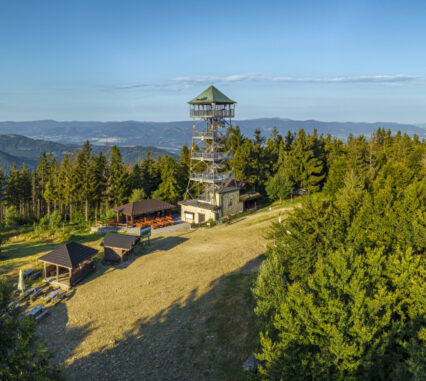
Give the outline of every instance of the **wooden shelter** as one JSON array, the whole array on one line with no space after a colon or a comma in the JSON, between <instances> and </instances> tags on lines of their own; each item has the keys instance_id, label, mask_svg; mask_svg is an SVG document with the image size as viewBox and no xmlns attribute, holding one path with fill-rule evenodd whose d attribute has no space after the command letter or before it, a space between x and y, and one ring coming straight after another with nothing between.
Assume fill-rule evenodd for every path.
<instances>
[{"instance_id":1,"label":"wooden shelter","mask_svg":"<svg viewBox=\"0 0 426 381\"><path fill-rule=\"evenodd\" d=\"M134 227L134 226L145 227L142 225L150 226L153 228L157 227L155 222L165 221L163 222L171 221L171 212L176 206L160 200L152 199L129 203L112 209L116 212L116 221L115 225L126 224L124 225Z\"/></svg>"},{"instance_id":2,"label":"wooden shelter","mask_svg":"<svg viewBox=\"0 0 426 381\"><path fill-rule=\"evenodd\" d=\"M134 248L140 241L140 237L136 236L113 233L109 232L105 237L101 244L104 248L104 259L108 261L118 262L123 262L123 260L127 260L132 253Z\"/></svg>"},{"instance_id":3,"label":"wooden shelter","mask_svg":"<svg viewBox=\"0 0 426 381\"><path fill-rule=\"evenodd\" d=\"M77 242L70 242L59 247L38 259L44 263L44 268L43 275L45 279L57 284L62 287L68 288L78 283L93 267L92 257L98 252L97 250L81 244Z\"/></svg>"}]
</instances>

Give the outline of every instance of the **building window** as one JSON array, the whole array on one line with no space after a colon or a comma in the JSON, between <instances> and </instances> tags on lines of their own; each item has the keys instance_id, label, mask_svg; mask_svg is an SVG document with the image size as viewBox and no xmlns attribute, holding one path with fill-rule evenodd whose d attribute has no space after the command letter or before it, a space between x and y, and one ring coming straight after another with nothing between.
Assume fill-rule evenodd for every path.
<instances>
[{"instance_id":1,"label":"building window","mask_svg":"<svg viewBox=\"0 0 426 381\"><path fill-rule=\"evenodd\" d=\"M194 213L185 212L185 219L190 220L194 220Z\"/></svg>"}]
</instances>

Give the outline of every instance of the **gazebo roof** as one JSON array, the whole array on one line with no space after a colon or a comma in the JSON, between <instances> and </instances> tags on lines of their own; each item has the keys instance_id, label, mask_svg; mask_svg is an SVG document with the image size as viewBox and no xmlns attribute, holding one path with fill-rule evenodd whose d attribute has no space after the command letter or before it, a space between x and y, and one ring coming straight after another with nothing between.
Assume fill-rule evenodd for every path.
<instances>
[{"instance_id":1,"label":"gazebo roof","mask_svg":"<svg viewBox=\"0 0 426 381\"><path fill-rule=\"evenodd\" d=\"M101 244L102 246L107 247L119 248L121 249L130 250L134 245L136 243L140 240L140 237L136 236L113 233L109 232L105 237Z\"/></svg>"},{"instance_id":2,"label":"gazebo roof","mask_svg":"<svg viewBox=\"0 0 426 381\"><path fill-rule=\"evenodd\" d=\"M82 262L90 258L95 255L98 251L92 248L73 241L61 246L39 258L40 261L49 262L49 263L58 265L62 267L71 268L75 267Z\"/></svg>"},{"instance_id":3,"label":"gazebo roof","mask_svg":"<svg viewBox=\"0 0 426 381\"><path fill-rule=\"evenodd\" d=\"M192 100L187 103L192 104L210 104L214 103L219 104L235 104L236 102L232 100L212 85L199 95Z\"/></svg>"},{"instance_id":4,"label":"gazebo roof","mask_svg":"<svg viewBox=\"0 0 426 381\"><path fill-rule=\"evenodd\" d=\"M167 210L175 208L175 205L170 204L161 200L152 199L150 200L146 200L135 202L128 203L124 205L112 209L115 211L121 213L128 216L136 216L153 213L160 211Z\"/></svg>"}]
</instances>

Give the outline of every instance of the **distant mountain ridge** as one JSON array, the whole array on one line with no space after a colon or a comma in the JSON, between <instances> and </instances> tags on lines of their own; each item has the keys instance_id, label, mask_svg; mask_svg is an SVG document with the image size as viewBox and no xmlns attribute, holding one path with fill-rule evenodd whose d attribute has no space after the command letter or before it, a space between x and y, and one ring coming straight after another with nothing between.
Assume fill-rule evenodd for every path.
<instances>
[{"instance_id":1,"label":"distant mountain ridge","mask_svg":"<svg viewBox=\"0 0 426 381\"><path fill-rule=\"evenodd\" d=\"M47 153L51 152L57 160L61 160L65 153L76 152L81 148L81 145L75 144L66 144L38 139L33 139L25 136L13 134L7 135L0 135L0 166L5 172L9 171L14 162L20 167L24 161L30 169L35 169L39 159L43 152ZM155 156L170 152L154 147L146 147L136 146L134 147L120 147L120 151L124 162L133 164L140 159L144 158L149 150ZM107 149L111 150L111 145L107 146L105 145L92 145L93 153L105 152Z\"/></svg>"},{"instance_id":2,"label":"distant mountain ridge","mask_svg":"<svg viewBox=\"0 0 426 381\"><path fill-rule=\"evenodd\" d=\"M59 122L51 120L41 120L30 122L0 122L0 134L20 134L36 139L48 140L60 143L81 145L88 139L94 144L116 144L120 146L152 146L176 152L186 143L191 143L192 121L160 122L143 122L133 121L111 122L83 122L79 121ZM325 122L313 120L300 121L280 118L260 118L262 119L238 120L233 121L233 125L239 125L243 134L252 138L255 129L260 128L264 136L269 136L275 125L281 134L286 134L288 130L297 131L302 128L309 133L317 128L319 134L329 134L345 140L350 133L356 135L363 134L367 136L379 128L391 129L395 134L399 129L402 133L406 132L410 135L418 134L421 138L426 138L426 129L416 125L385 122L369 123L337 122Z\"/></svg>"}]
</instances>

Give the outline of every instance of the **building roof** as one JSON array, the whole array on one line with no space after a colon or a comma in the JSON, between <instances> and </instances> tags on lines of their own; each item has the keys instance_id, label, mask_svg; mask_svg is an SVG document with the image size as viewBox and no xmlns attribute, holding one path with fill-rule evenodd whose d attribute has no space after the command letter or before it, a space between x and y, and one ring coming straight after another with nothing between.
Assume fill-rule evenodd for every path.
<instances>
[{"instance_id":1,"label":"building roof","mask_svg":"<svg viewBox=\"0 0 426 381\"><path fill-rule=\"evenodd\" d=\"M203 92L192 100L187 103L192 104L210 104L214 103L219 104L235 104L236 102L232 100L225 95L223 93L213 86L211 86L208 88Z\"/></svg>"},{"instance_id":2,"label":"building roof","mask_svg":"<svg viewBox=\"0 0 426 381\"><path fill-rule=\"evenodd\" d=\"M74 268L79 264L95 255L98 251L92 248L73 241L61 246L39 258L40 261L43 261L58 265L62 267L70 268Z\"/></svg>"},{"instance_id":3,"label":"building roof","mask_svg":"<svg viewBox=\"0 0 426 381\"><path fill-rule=\"evenodd\" d=\"M130 250L140 239L140 237L136 236L120 234L116 233L109 232L104 238L104 239L101 244L102 246L107 247L119 248L121 249Z\"/></svg>"},{"instance_id":4,"label":"building roof","mask_svg":"<svg viewBox=\"0 0 426 381\"><path fill-rule=\"evenodd\" d=\"M228 179L224 184L225 187L229 187L234 186L245 189L252 188L252 185L246 181L244 180Z\"/></svg>"},{"instance_id":5,"label":"building roof","mask_svg":"<svg viewBox=\"0 0 426 381\"><path fill-rule=\"evenodd\" d=\"M176 206L163 201L154 199L149 200L145 200L136 202L128 203L124 205L113 208L114 211L117 211L125 215L131 216L135 216L152 213L160 211L167 210L175 208Z\"/></svg>"},{"instance_id":6,"label":"building roof","mask_svg":"<svg viewBox=\"0 0 426 381\"><path fill-rule=\"evenodd\" d=\"M204 209L214 211L217 209L218 209L218 207L207 203L201 202L200 202L197 200L189 199L191 200L187 200L181 201L179 203L180 205L185 206L185 205L199 207L197 208Z\"/></svg>"},{"instance_id":7,"label":"building roof","mask_svg":"<svg viewBox=\"0 0 426 381\"><path fill-rule=\"evenodd\" d=\"M251 192L241 195L240 196L239 200L243 202L256 199L261 199L262 197L262 195L258 192Z\"/></svg>"},{"instance_id":8,"label":"building roof","mask_svg":"<svg viewBox=\"0 0 426 381\"><path fill-rule=\"evenodd\" d=\"M225 193L228 193L238 191L240 190L240 187L236 186L227 186L222 188L217 192L221 194Z\"/></svg>"}]
</instances>

